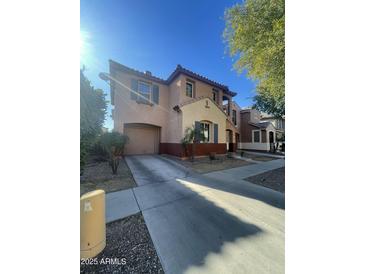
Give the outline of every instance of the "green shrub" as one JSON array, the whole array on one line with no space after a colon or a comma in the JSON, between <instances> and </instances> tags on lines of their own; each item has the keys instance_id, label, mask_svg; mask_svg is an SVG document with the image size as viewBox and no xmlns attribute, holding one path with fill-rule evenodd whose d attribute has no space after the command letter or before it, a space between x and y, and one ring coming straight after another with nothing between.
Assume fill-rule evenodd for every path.
<instances>
[{"instance_id":1,"label":"green shrub","mask_svg":"<svg viewBox=\"0 0 365 274\"><path fill-rule=\"evenodd\" d=\"M99 138L95 143L90 149L90 153L89 153L92 157L94 161L101 162L106 161L109 159L109 155L107 151L106 151L104 147L101 143Z\"/></svg>"},{"instance_id":2,"label":"green shrub","mask_svg":"<svg viewBox=\"0 0 365 274\"><path fill-rule=\"evenodd\" d=\"M108 155L109 159L109 163L112 169L112 174L117 174L117 170L119 165L119 161L122 156L124 153L124 149L125 145L129 140L128 136L122 134L118 132L107 132L109 133L104 133L100 138L100 144L105 151Z\"/></svg>"},{"instance_id":3,"label":"green shrub","mask_svg":"<svg viewBox=\"0 0 365 274\"><path fill-rule=\"evenodd\" d=\"M101 132L101 129L105 119L106 111L107 107L107 103L104 92L100 89L94 89L94 88L84 74L84 70L80 70L80 168L82 174L87 157L97 138Z\"/></svg>"}]
</instances>

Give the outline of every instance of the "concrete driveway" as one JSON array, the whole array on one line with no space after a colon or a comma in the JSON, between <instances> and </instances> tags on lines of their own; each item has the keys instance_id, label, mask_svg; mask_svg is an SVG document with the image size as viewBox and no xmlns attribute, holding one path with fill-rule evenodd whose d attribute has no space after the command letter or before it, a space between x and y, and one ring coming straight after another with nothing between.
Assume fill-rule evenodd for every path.
<instances>
[{"instance_id":1,"label":"concrete driveway","mask_svg":"<svg viewBox=\"0 0 365 274\"><path fill-rule=\"evenodd\" d=\"M163 267L166 273L284 273L284 195L278 192L255 185L238 178L240 173L239 167L234 169L234 176L219 173L213 174L201 175L191 172L184 167L169 159L159 156L143 156L126 156L127 163L130 168L138 186L133 190L138 206L142 212ZM245 167L242 168L243 175Z\"/></svg>"}]
</instances>

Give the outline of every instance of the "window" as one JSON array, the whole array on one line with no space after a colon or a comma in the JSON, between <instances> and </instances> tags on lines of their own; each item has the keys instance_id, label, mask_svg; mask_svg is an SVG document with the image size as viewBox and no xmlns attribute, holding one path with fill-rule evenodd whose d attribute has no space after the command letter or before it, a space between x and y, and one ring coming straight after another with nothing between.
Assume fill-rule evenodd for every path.
<instances>
[{"instance_id":1,"label":"window","mask_svg":"<svg viewBox=\"0 0 365 274\"><path fill-rule=\"evenodd\" d=\"M213 97L213 102L214 100L217 104L218 102L218 90L214 89L213 89L212 93Z\"/></svg>"},{"instance_id":2,"label":"window","mask_svg":"<svg viewBox=\"0 0 365 274\"><path fill-rule=\"evenodd\" d=\"M147 83L140 81L138 83L138 93L142 95L144 97L149 100L151 100L151 85ZM138 99L143 99L141 98L140 98Z\"/></svg>"},{"instance_id":3,"label":"window","mask_svg":"<svg viewBox=\"0 0 365 274\"><path fill-rule=\"evenodd\" d=\"M200 125L202 136L203 134L205 138L204 142L206 142L206 143L210 141L210 124L208 123L200 123ZM201 142L203 142L202 140Z\"/></svg>"},{"instance_id":4,"label":"window","mask_svg":"<svg viewBox=\"0 0 365 274\"><path fill-rule=\"evenodd\" d=\"M237 126L237 121L236 110L232 110L232 120L235 126L236 124Z\"/></svg>"},{"instance_id":5,"label":"window","mask_svg":"<svg viewBox=\"0 0 365 274\"><path fill-rule=\"evenodd\" d=\"M253 142L255 143L259 143L260 141L260 132L259 130L255 130L254 132L253 130Z\"/></svg>"},{"instance_id":6,"label":"window","mask_svg":"<svg viewBox=\"0 0 365 274\"><path fill-rule=\"evenodd\" d=\"M187 81L186 84L186 96L193 98L193 83Z\"/></svg>"}]
</instances>

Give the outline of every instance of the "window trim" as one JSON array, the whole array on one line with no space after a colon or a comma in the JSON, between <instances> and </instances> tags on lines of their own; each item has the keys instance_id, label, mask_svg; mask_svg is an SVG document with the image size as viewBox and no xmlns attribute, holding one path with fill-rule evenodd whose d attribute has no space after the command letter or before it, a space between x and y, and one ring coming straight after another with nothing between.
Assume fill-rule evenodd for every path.
<instances>
[{"instance_id":1,"label":"window trim","mask_svg":"<svg viewBox=\"0 0 365 274\"><path fill-rule=\"evenodd\" d=\"M261 143L262 138L261 134L261 130L252 130L252 143ZM259 141L257 142L255 141L254 134L255 132L259 132Z\"/></svg>"},{"instance_id":2,"label":"window trim","mask_svg":"<svg viewBox=\"0 0 365 274\"><path fill-rule=\"evenodd\" d=\"M210 126L211 124L212 123L208 122L201 121L200 124L200 128L201 132L203 131L204 133L204 127L202 130L203 125L207 125L208 127L208 140L204 141L205 142L201 141L199 142L202 143L210 143L212 138L211 137L212 133L211 135L211 131L212 127Z\"/></svg>"},{"instance_id":3,"label":"window trim","mask_svg":"<svg viewBox=\"0 0 365 274\"><path fill-rule=\"evenodd\" d=\"M138 80L137 90L138 94L142 95L141 96L137 96L141 98L142 97L144 99L148 100L150 102L152 98L151 99L152 95L152 83L147 82L140 80ZM147 97L143 96L148 93L146 93L140 92L140 85L141 83L147 85L149 87L149 91L148 95L150 96Z\"/></svg>"},{"instance_id":4,"label":"window trim","mask_svg":"<svg viewBox=\"0 0 365 274\"><path fill-rule=\"evenodd\" d=\"M185 96L190 98L194 98L195 83L192 81L187 79L186 81L185 90ZM190 84L192 88L191 92L192 94L191 96L187 95L187 88L188 84Z\"/></svg>"},{"instance_id":5,"label":"window trim","mask_svg":"<svg viewBox=\"0 0 365 274\"><path fill-rule=\"evenodd\" d=\"M213 88L212 90L213 96L213 101L217 103L218 103L219 91L217 89Z\"/></svg>"}]
</instances>

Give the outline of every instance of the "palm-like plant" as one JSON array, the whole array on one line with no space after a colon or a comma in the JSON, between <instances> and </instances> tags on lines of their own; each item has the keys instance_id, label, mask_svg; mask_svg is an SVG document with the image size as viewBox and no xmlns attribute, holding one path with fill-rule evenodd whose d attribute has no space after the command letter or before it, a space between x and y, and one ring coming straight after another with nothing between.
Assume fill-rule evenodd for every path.
<instances>
[{"instance_id":1,"label":"palm-like plant","mask_svg":"<svg viewBox=\"0 0 365 274\"><path fill-rule=\"evenodd\" d=\"M112 172L114 175L117 174L117 170L119 165L119 162L124 152L124 149L125 145L129 140L128 136L122 134L118 132L109 132L111 133L106 133L101 136L100 139L100 143L109 156L109 163L112 169Z\"/></svg>"},{"instance_id":2,"label":"palm-like plant","mask_svg":"<svg viewBox=\"0 0 365 274\"><path fill-rule=\"evenodd\" d=\"M188 145L192 143L192 147L191 160L194 161L195 155L196 143L198 143L198 141L202 141L202 142L206 141L206 137L205 136L200 129L201 128L196 128L193 126L185 129L185 133L183 138L181 139L181 143L184 149L186 155L188 155Z\"/></svg>"}]
</instances>

